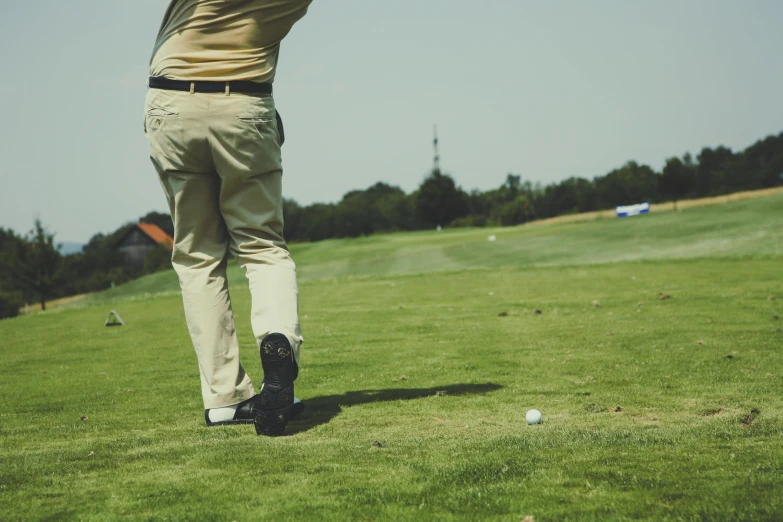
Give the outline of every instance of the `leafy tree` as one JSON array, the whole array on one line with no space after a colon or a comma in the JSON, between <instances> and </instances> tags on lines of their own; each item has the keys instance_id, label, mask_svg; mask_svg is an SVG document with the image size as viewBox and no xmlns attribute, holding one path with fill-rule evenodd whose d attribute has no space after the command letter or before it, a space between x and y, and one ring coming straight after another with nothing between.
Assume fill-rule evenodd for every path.
<instances>
[{"instance_id":1,"label":"leafy tree","mask_svg":"<svg viewBox=\"0 0 783 522\"><path fill-rule=\"evenodd\" d=\"M500 216L500 223L504 226L511 226L525 223L531 220L534 215L533 209L526 195L520 194L515 199L504 204L501 209Z\"/></svg>"},{"instance_id":2,"label":"leafy tree","mask_svg":"<svg viewBox=\"0 0 783 522\"><path fill-rule=\"evenodd\" d=\"M683 199L686 195L692 191L695 179L695 170L688 160L684 162L677 157L667 159L667 160L659 180L659 187L661 195L673 201L675 211L677 208L677 201Z\"/></svg>"},{"instance_id":3,"label":"leafy tree","mask_svg":"<svg viewBox=\"0 0 783 522\"><path fill-rule=\"evenodd\" d=\"M425 179L419 189L415 199L415 209L416 217L431 227L438 225L447 225L456 219L467 215L469 211L468 196L458 187L450 176L442 174L439 170L435 169Z\"/></svg>"},{"instance_id":4,"label":"leafy tree","mask_svg":"<svg viewBox=\"0 0 783 522\"><path fill-rule=\"evenodd\" d=\"M777 136L770 136L747 148L742 154L742 165L744 188L763 188L777 186L783 184L783 133Z\"/></svg>"},{"instance_id":5,"label":"leafy tree","mask_svg":"<svg viewBox=\"0 0 783 522\"><path fill-rule=\"evenodd\" d=\"M536 207L543 213L544 217L551 217L563 214L585 212L596 210L598 206L596 184L586 179L573 177L547 187L540 198L540 204Z\"/></svg>"},{"instance_id":6,"label":"leafy tree","mask_svg":"<svg viewBox=\"0 0 783 522\"><path fill-rule=\"evenodd\" d=\"M22 304L21 299L15 294L0 293L0 319L10 318L15 317L19 314L19 310Z\"/></svg>"},{"instance_id":7,"label":"leafy tree","mask_svg":"<svg viewBox=\"0 0 783 522\"><path fill-rule=\"evenodd\" d=\"M306 216L303 215L300 239L306 241L319 241L325 239L342 236L335 234L336 212L335 205L327 204L313 204L308 207Z\"/></svg>"},{"instance_id":8,"label":"leafy tree","mask_svg":"<svg viewBox=\"0 0 783 522\"><path fill-rule=\"evenodd\" d=\"M375 203L383 217L383 226L377 230L385 231L414 230L418 227L415 217L413 198L405 194L402 190L395 187L396 191L386 194Z\"/></svg>"},{"instance_id":9,"label":"leafy tree","mask_svg":"<svg viewBox=\"0 0 783 522\"><path fill-rule=\"evenodd\" d=\"M46 310L46 301L52 297L57 286L62 280L62 273L60 269L62 257L54 244L54 235L49 233L43 226L40 220L36 218L34 228L23 241L15 243L6 260L6 266L13 279L13 285L25 295L33 296L40 302L42 310Z\"/></svg>"},{"instance_id":10,"label":"leafy tree","mask_svg":"<svg viewBox=\"0 0 783 522\"><path fill-rule=\"evenodd\" d=\"M645 165L640 165L632 160L620 168L615 170L605 176L594 179L598 200L602 208L610 208L620 205L625 205L639 202L656 200L659 194L657 174L649 167Z\"/></svg>"},{"instance_id":11,"label":"leafy tree","mask_svg":"<svg viewBox=\"0 0 783 522\"><path fill-rule=\"evenodd\" d=\"M143 273L146 274L153 273L162 270L172 268L171 257L171 253L165 248L161 246L156 246L148 251L145 257L143 265Z\"/></svg>"},{"instance_id":12,"label":"leafy tree","mask_svg":"<svg viewBox=\"0 0 783 522\"><path fill-rule=\"evenodd\" d=\"M17 244L22 243L23 239L19 237L11 230L6 230L0 227L0 292L9 293L15 288L14 279L9 269L10 257L15 250Z\"/></svg>"},{"instance_id":13,"label":"leafy tree","mask_svg":"<svg viewBox=\"0 0 783 522\"><path fill-rule=\"evenodd\" d=\"M699 196L706 196L726 193L727 179L727 166L734 158L734 154L730 149L720 145L717 149L704 148L698 156L697 177L697 188Z\"/></svg>"},{"instance_id":14,"label":"leafy tree","mask_svg":"<svg viewBox=\"0 0 783 522\"><path fill-rule=\"evenodd\" d=\"M303 239L303 233L301 221L303 216L304 210L296 201L289 199L284 199L283 204L284 228L284 236L287 241L295 241Z\"/></svg>"}]
</instances>

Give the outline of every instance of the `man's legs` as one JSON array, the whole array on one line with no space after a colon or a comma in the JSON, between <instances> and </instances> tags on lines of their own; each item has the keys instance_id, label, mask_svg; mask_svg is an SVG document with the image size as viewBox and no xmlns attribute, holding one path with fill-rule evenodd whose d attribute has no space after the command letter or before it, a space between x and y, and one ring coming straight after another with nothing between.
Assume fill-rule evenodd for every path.
<instances>
[{"instance_id":1,"label":"man's legs","mask_svg":"<svg viewBox=\"0 0 783 522\"><path fill-rule=\"evenodd\" d=\"M256 404L256 429L259 434L275 435L282 433L293 405L293 382L298 374L299 350L302 340L298 317L298 293L295 267L283 237L282 190L282 165L274 102L270 96L233 95L213 98L210 108L210 133L215 167L221 178L220 210L230 235L230 249L246 272L252 297L251 323L259 346L264 373L264 384Z\"/></svg>"},{"instance_id":2,"label":"man's legs","mask_svg":"<svg viewBox=\"0 0 783 522\"><path fill-rule=\"evenodd\" d=\"M254 396L252 383L239 362L239 352L226 276L226 259L230 237L220 211L221 181L211 164L204 122L208 100L205 96L151 90L147 98L146 128L152 158L168 201L175 228L172 262L179 276L188 328L199 362L205 409L221 408L235 405Z\"/></svg>"}]
</instances>

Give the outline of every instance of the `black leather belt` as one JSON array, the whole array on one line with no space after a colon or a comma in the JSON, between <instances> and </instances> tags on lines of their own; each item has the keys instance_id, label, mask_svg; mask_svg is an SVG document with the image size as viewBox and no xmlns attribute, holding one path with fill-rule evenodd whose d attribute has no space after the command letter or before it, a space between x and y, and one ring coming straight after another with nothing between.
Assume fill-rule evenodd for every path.
<instances>
[{"instance_id":1,"label":"black leather belt","mask_svg":"<svg viewBox=\"0 0 783 522\"><path fill-rule=\"evenodd\" d=\"M169 90L209 93L228 93L265 94L272 94L273 88L272 83L261 83L249 81L217 82L219 81L192 81L177 80L161 77L156 77L150 76L148 86L151 88Z\"/></svg>"}]
</instances>

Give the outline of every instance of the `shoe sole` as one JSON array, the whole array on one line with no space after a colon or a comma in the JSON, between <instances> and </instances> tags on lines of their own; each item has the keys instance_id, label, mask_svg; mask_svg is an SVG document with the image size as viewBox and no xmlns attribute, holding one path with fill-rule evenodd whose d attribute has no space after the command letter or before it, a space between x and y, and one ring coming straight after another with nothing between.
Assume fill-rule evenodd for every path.
<instances>
[{"instance_id":1,"label":"shoe sole","mask_svg":"<svg viewBox=\"0 0 783 522\"><path fill-rule=\"evenodd\" d=\"M282 408L283 409L265 411L263 410L257 410L254 419L254 424L257 435L261 435L273 437L283 435L287 424L291 418L291 413L292 407Z\"/></svg>"},{"instance_id":2,"label":"shoe sole","mask_svg":"<svg viewBox=\"0 0 783 522\"><path fill-rule=\"evenodd\" d=\"M301 414L305 407L303 402L299 402L288 407L277 410L255 410L254 423L257 435L274 436L282 435L288 422L295 419Z\"/></svg>"},{"instance_id":3,"label":"shoe sole","mask_svg":"<svg viewBox=\"0 0 783 522\"><path fill-rule=\"evenodd\" d=\"M260 356L264 373L264 385L254 406L254 425L258 435L279 436L284 432L286 425L294 415L294 367L292 350L287 338L281 334L269 334L260 345Z\"/></svg>"}]
</instances>

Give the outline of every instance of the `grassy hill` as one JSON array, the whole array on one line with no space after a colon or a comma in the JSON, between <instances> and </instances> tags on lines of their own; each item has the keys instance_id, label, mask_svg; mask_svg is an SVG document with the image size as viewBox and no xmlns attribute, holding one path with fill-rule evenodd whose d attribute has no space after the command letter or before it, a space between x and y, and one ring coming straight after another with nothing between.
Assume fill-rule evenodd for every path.
<instances>
[{"instance_id":1,"label":"grassy hill","mask_svg":"<svg viewBox=\"0 0 783 522\"><path fill-rule=\"evenodd\" d=\"M783 256L783 194L775 196L720 205L691 208L684 211L655 213L626 219L600 218L585 222L497 228L462 229L379 235L357 239L329 240L316 243L296 244L290 246L298 267L300 281L355 276L385 276L498 267L588 264L627 261L712 257ZM180 291L174 272L166 272L146 277L115 289L91 296L86 303L106 302L121 297ZM239 284L244 277L242 270L232 262L228 277ZM496 236L496 242L487 241L490 235Z\"/></svg>"},{"instance_id":2,"label":"grassy hill","mask_svg":"<svg viewBox=\"0 0 783 522\"><path fill-rule=\"evenodd\" d=\"M173 520L518 520L697 519L780 520L783 516L783 306L783 195L629 219L527 227L396 234L292 246L301 274L301 319L306 342L297 394L308 403L306 414L280 439L257 438L252 427L204 428L197 367L185 326L176 278L172 272L157 274L54 311L0 322L0 503L4 519ZM239 267L233 266L229 275L244 364L258 385L261 375L249 322L250 299ZM127 327L106 329L102 322L111 307L123 314ZM544 424L528 427L523 416L530 407L543 411Z\"/></svg>"}]
</instances>

